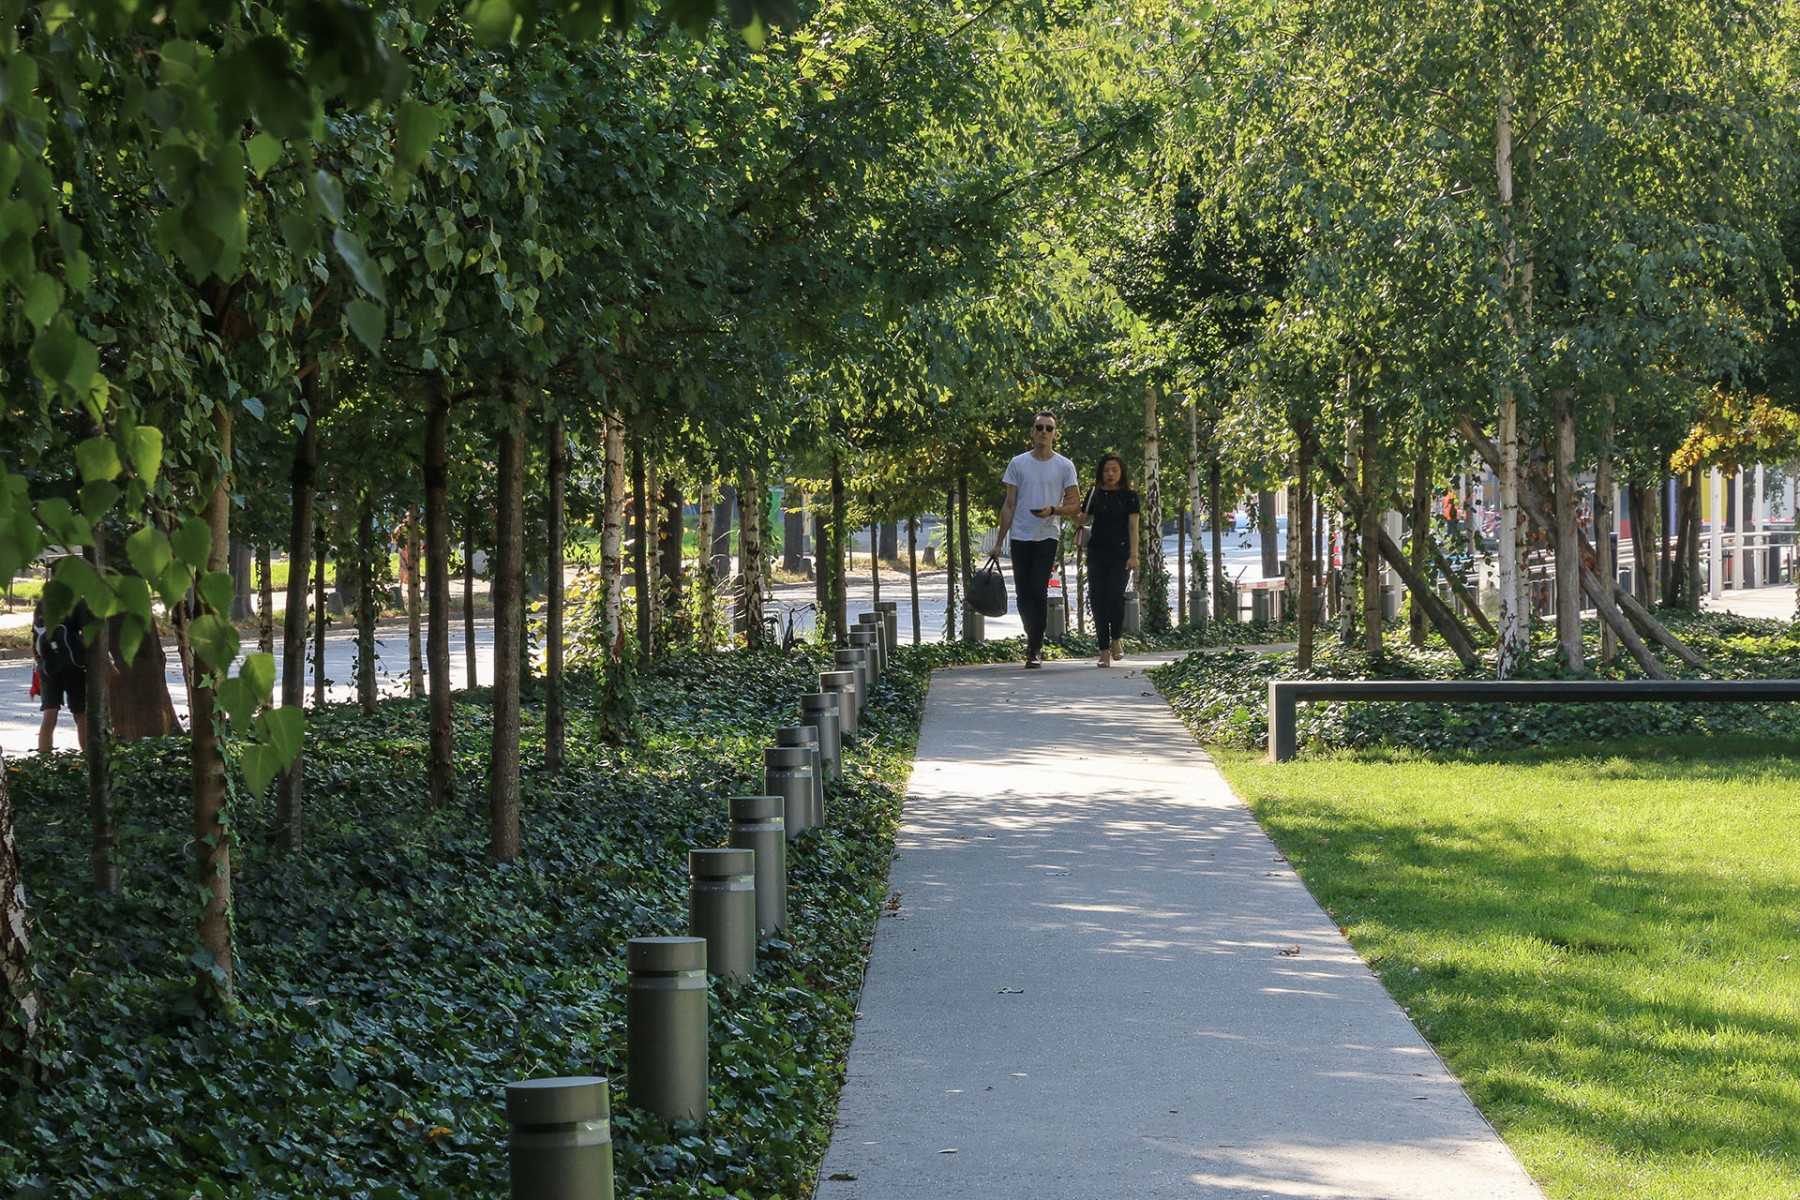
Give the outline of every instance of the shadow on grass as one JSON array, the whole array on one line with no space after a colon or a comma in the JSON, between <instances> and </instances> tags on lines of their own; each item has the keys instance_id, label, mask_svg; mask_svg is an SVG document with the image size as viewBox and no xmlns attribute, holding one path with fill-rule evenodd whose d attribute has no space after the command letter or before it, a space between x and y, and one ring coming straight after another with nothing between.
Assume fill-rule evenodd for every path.
<instances>
[{"instance_id":1,"label":"shadow on grass","mask_svg":"<svg viewBox=\"0 0 1800 1200\"><path fill-rule=\"evenodd\" d=\"M1322 903L1335 915L1495 1122L1506 1129L1555 1129L1629 1159L1721 1154L1765 1161L1767 1173L1790 1186L1800 1174L1800 970L1788 953L1800 925L1800 885L1790 798L1800 797L1800 744L1682 739L1489 754L1427 755L1386 751L1344 755L1319 764L1323 771L1369 765L1441 767L1452 788L1478 786L1486 768L1537 773L1520 808L1500 808L1487 793L1447 794L1450 810L1425 818L1392 797L1379 806L1319 787L1317 777L1252 771L1258 816ZM1615 789L1636 784L1693 784L1676 808L1661 800L1655 814L1633 813ZM1711 812L1706 806L1726 787L1739 807ZM1744 804L1744 792L1771 803Z\"/></svg>"}]
</instances>

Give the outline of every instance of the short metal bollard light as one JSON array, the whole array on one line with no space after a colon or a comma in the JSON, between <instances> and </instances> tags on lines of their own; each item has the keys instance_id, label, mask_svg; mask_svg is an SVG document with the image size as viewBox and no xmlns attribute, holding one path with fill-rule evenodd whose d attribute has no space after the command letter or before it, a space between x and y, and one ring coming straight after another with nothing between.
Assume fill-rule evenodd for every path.
<instances>
[{"instance_id":1,"label":"short metal bollard light","mask_svg":"<svg viewBox=\"0 0 1800 1200\"><path fill-rule=\"evenodd\" d=\"M1045 636L1048 640L1060 642L1065 639L1067 628L1067 611L1064 597L1060 595L1052 595L1047 598Z\"/></svg>"},{"instance_id":2,"label":"short metal bollard light","mask_svg":"<svg viewBox=\"0 0 1800 1200\"><path fill-rule=\"evenodd\" d=\"M971 642L980 642L986 640L984 615L975 610L965 601L962 607L962 618L963 640Z\"/></svg>"},{"instance_id":3,"label":"short metal bollard light","mask_svg":"<svg viewBox=\"0 0 1800 1200\"><path fill-rule=\"evenodd\" d=\"M803 694L800 698L800 725L813 727L817 732L824 769L824 781L829 783L841 777L842 742L837 693L822 692Z\"/></svg>"},{"instance_id":4,"label":"short metal bollard light","mask_svg":"<svg viewBox=\"0 0 1800 1200\"><path fill-rule=\"evenodd\" d=\"M627 940L627 988L626 1005L628 1096L631 1102L668 1122L684 1119L704 1122L708 1114L707 940L699 937L642 937Z\"/></svg>"},{"instance_id":5,"label":"short metal bollard light","mask_svg":"<svg viewBox=\"0 0 1800 1200\"><path fill-rule=\"evenodd\" d=\"M1124 597L1122 620L1123 631L1128 634L1137 635L1141 633L1141 604L1136 590L1128 590Z\"/></svg>"},{"instance_id":6,"label":"short metal bollard light","mask_svg":"<svg viewBox=\"0 0 1800 1200\"><path fill-rule=\"evenodd\" d=\"M733 848L692 848L689 852L689 934L707 940L707 968L713 976L739 980L751 978L755 974L757 937L755 856L753 850Z\"/></svg>"},{"instance_id":7,"label":"short metal bollard light","mask_svg":"<svg viewBox=\"0 0 1800 1200\"><path fill-rule=\"evenodd\" d=\"M811 799L806 815L806 823L809 828L817 828L824 824L825 805L824 801L825 781L822 753L816 727L803 724L795 726L778 728L775 732L775 746L780 747L801 747L811 751L812 782Z\"/></svg>"},{"instance_id":8,"label":"short metal bollard light","mask_svg":"<svg viewBox=\"0 0 1800 1200\"><path fill-rule=\"evenodd\" d=\"M787 924L786 841L783 798L778 795L732 797L728 802L729 824L728 846L754 852L755 918L758 933L766 936L784 931Z\"/></svg>"},{"instance_id":9,"label":"short metal bollard light","mask_svg":"<svg viewBox=\"0 0 1800 1200\"><path fill-rule=\"evenodd\" d=\"M852 648L859 648L864 651L868 672L869 689L871 693L875 685L879 683L882 673L881 633L874 626L862 625L852 630L847 637Z\"/></svg>"},{"instance_id":10,"label":"short metal bollard light","mask_svg":"<svg viewBox=\"0 0 1800 1200\"><path fill-rule=\"evenodd\" d=\"M857 623L859 627L869 628L878 635L877 643L880 653L880 672L885 675L892 657L893 645L889 635L887 623L883 614L878 611L859 613Z\"/></svg>"},{"instance_id":11,"label":"short metal bollard light","mask_svg":"<svg viewBox=\"0 0 1800 1200\"><path fill-rule=\"evenodd\" d=\"M835 696L838 700L838 708L840 735L843 740L854 740L858 732L859 716L856 701L856 672L852 670L835 670L819 674L821 691Z\"/></svg>"},{"instance_id":12,"label":"short metal bollard light","mask_svg":"<svg viewBox=\"0 0 1800 1200\"><path fill-rule=\"evenodd\" d=\"M897 650L899 643L899 620L898 615L899 605L897 601L875 601L875 609L882 614L888 633L888 639L890 647Z\"/></svg>"},{"instance_id":13,"label":"short metal bollard light","mask_svg":"<svg viewBox=\"0 0 1800 1200\"><path fill-rule=\"evenodd\" d=\"M765 794L782 796L784 807L784 820L787 836L791 840L809 829L813 797L812 749L799 746L785 747L777 746L764 749L764 772Z\"/></svg>"},{"instance_id":14,"label":"short metal bollard light","mask_svg":"<svg viewBox=\"0 0 1800 1200\"><path fill-rule=\"evenodd\" d=\"M839 648L834 651L834 663L838 670L849 670L855 674L855 687L854 702L859 716L866 707L869 697L870 681L867 657L862 647L851 646L846 648Z\"/></svg>"},{"instance_id":15,"label":"short metal bollard light","mask_svg":"<svg viewBox=\"0 0 1800 1200\"><path fill-rule=\"evenodd\" d=\"M579 1076L535 1079L505 1085L505 1102L509 1133L510 1196L515 1200L614 1200L614 1191L608 1086L606 1077Z\"/></svg>"}]
</instances>

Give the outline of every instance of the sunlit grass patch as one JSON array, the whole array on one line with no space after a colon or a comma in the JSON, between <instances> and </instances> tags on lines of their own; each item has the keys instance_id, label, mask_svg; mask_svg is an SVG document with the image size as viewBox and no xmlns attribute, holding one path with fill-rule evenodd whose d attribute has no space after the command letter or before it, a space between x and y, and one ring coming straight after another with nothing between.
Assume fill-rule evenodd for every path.
<instances>
[{"instance_id":1,"label":"sunlit grass patch","mask_svg":"<svg viewBox=\"0 0 1800 1200\"><path fill-rule=\"evenodd\" d=\"M1283 851L1553 1198L1791 1198L1800 1189L1800 742L1663 739L1582 752L1542 749L1489 756L1366 751L1275 765L1241 752L1219 753L1221 768Z\"/></svg>"}]
</instances>

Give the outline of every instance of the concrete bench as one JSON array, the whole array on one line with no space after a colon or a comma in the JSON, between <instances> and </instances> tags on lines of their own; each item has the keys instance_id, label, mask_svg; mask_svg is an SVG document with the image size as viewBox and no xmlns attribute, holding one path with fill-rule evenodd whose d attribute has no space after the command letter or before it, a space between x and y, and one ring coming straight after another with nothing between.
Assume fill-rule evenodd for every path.
<instances>
[{"instance_id":1,"label":"concrete bench","mask_svg":"<svg viewBox=\"0 0 1800 1200\"><path fill-rule=\"evenodd\" d=\"M1291 761L1297 750L1296 709L1299 700L1328 700L1511 703L1569 703L1608 700L1680 702L1800 701L1800 680L1634 680L1442 681L1378 680L1271 680L1269 684L1269 762Z\"/></svg>"}]
</instances>

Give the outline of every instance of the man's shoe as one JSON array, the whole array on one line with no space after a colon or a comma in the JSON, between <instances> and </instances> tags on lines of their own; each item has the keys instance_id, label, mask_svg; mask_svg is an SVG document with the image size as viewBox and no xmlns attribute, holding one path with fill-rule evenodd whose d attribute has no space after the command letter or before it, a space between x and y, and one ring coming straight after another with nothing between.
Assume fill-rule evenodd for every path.
<instances>
[{"instance_id":1,"label":"man's shoe","mask_svg":"<svg viewBox=\"0 0 1800 1200\"><path fill-rule=\"evenodd\" d=\"M1028 658L1024 664L1026 669L1036 669L1042 667L1042 660L1034 657L1035 658Z\"/></svg>"}]
</instances>

